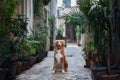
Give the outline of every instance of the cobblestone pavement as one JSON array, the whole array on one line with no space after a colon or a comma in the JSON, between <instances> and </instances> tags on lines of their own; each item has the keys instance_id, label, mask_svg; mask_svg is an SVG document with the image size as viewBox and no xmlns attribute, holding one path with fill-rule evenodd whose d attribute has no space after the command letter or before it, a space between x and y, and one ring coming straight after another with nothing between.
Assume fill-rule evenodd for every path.
<instances>
[{"instance_id":1,"label":"cobblestone pavement","mask_svg":"<svg viewBox=\"0 0 120 80\"><path fill-rule=\"evenodd\" d=\"M65 47L65 51L67 58L67 60L69 65L68 72L66 73L54 73L52 72L53 62L53 51L49 51L48 56L49 57L46 57L43 61L39 63L34 65L31 69L25 71L21 74L18 76L16 80L92 80L90 76L90 72L89 69L84 68L84 63L85 65L84 59L82 57L81 47L77 47L77 45L75 44L68 44L66 48Z\"/></svg>"}]
</instances>

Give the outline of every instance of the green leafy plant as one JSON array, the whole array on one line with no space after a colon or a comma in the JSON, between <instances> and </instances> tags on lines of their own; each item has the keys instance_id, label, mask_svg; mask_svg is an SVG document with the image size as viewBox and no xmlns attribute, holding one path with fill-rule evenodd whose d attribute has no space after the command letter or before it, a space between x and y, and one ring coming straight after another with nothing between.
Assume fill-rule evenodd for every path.
<instances>
[{"instance_id":1,"label":"green leafy plant","mask_svg":"<svg viewBox=\"0 0 120 80\"><path fill-rule=\"evenodd\" d=\"M67 29L71 31L70 33L74 32L75 30L76 32L76 26L80 26L81 30L81 33L83 33L87 31L88 29L88 25L89 21L85 15L84 15L82 11L77 8L72 8L69 13L63 15L62 18L64 19L67 26ZM68 35L69 37L69 34ZM71 35L70 36L71 38ZM77 37L76 38L77 40Z\"/></svg>"},{"instance_id":2,"label":"green leafy plant","mask_svg":"<svg viewBox=\"0 0 120 80\"><path fill-rule=\"evenodd\" d=\"M117 1L115 1L114 6L113 4L112 9L110 13L110 4L109 6L110 1L108 0L90 1L92 0L79 0L79 7L82 12L86 15L90 23L89 24L89 29L90 35L91 33L94 38L94 43L97 49L97 53L99 57L98 56L99 62L99 64L103 65L101 66L106 66L107 68L107 73L110 74L111 68L110 70L111 64L111 60L109 60L114 58L109 57L115 54L112 52L116 50L116 48L114 48L114 47L116 43L117 42L114 42L114 40L118 41L117 43L119 43L119 39L118 37L116 38L118 32L119 34L119 31L114 30L117 29L117 30L120 28L116 27L115 29L115 11L117 12L117 7L116 9L115 4L117 4ZM113 64L117 64L115 63L117 62L113 63ZM118 54L117 52L116 54Z\"/></svg>"},{"instance_id":3,"label":"green leafy plant","mask_svg":"<svg viewBox=\"0 0 120 80\"><path fill-rule=\"evenodd\" d=\"M59 28L58 30L57 28L57 34L56 39L63 39L63 29Z\"/></svg>"},{"instance_id":4,"label":"green leafy plant","mask_svg":"<svg viewBox=\"0 0 120 80\"><path fill-rule=\"evenodd\" d=\"M72 8L70 12L68 14L64 14L62 17L64 20L65 18L65 23L71 25L73 27L74 26L78 26L78 24L81 28L83 26L87 29L86 27L88 27L84 25L87 23L88 23L87 17L81 12L81 10L76 9L78 8Z\"/></svg>"},{"instance_id":5,"label":"green leafy plant","mask_svg":"<svg viewBox=\"0 0 120 80\"><path fill-rule=\"evenodd\" d=\"M8 0L10 1L5 0L1 0L0 3L0 59L4 60L10 57L11 57L12 53L11 52L11 48L13 45L13 43L15 39L15 36L13 40L11 33L12 35L12 30L10 30L14 27L12 27L13 25L11 24L13 24L12 20L13 22L12 18L14 14L15 16L15 11L16 7L20 4L20 2L15 0Z\"/></svg>"},{"instance_id":6,"label":"green leafy plant","mask_svg":"<svg viewBox=\"0 0 120 80\"><path fill-rule=\"evenodd\" d=\"M33 40L27 39L27 42L30 49L30 53L35 55L36 53L36 51L39 46L39 41L34 40L32 39Z\"/></svg>"},{"instance_id":7,"label":"green leafy plant","mask_svg":"<svg viewBox=\"0 0 120 80\"><path fill-rule=\"evenodd\" d=\"M35 40L39 42L39 50L45 50L46 48L46 39L48 35L48 30L49 30L48 26L44 25L37 24L39 25L36 25L35 29L33 33L35 34L33 36L34 40Z\"/></svg>"},{"instance_id":8,"label":"green leafy plant","mask_svg":"<svg viewBox=\"0 0 120 80\"><path fill-rule=\"evenodd\" d=\"M88 41L85 43L85 47L81 50L84 52L83 57L86 59L92 59L93 57L93 55L96 49L92 41Z\"/></svg>"},{"instance_id":9,"label":"green leafy plant","mask_svg":"<svg viewBox=\"0 0 120 80\"><path fill-rule=\"evenodd\" d=\"M48 4L51 0L34 0L33 2L34 8L33 6L34 10L33 8L34 12L34 16L41 17L42 17L42 15L40 9L41 9ZM40 14L41 14L41 15L40 16Z\"/></svg>"},{"instance_id":10,"label":"green leafy plant","mask_svg":"<svg viewBox=\"0 0 120 80\"><path fill-rule=\"evenodd\" d=\"M81 29L78 25L76 28L76 33L77 43L80 43L81 35Z\"/></svg>"}]
</instances>

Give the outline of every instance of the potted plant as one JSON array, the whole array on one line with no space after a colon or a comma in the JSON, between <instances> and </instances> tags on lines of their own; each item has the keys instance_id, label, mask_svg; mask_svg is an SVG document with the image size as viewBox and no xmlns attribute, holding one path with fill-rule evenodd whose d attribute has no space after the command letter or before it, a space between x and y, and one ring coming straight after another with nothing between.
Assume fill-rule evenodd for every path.
<instances>
[{"instance_id":1,"label":"potted plant","mask_svg":"<svg viewBox=\"0 0 120 80\"><path fill-rule=\"evenodd\" d=\"M96 62L94 54L95 56L95 50L96 50L94 45L92 41L88 41L85 43L85 47L81 50L85 53L83 53L84 60L85 58L86 63L85 67L91 67L91 63L93 63L95 66Z\"/></svg>"},{"instance_id":2,"label":"potted plant","mask_svg":"<svg viewBox=\"0 0 120 80\"><path fill-rule=\"evenodd\" d=\"M92 69L92 73L94 69L95 73L94 75L95 75L101 71L105 71L100 73L102 74L98 75L101 76L100 79L101 80L117 80L119 79L118 76L120 75L114 76L113 75L119 74L119 73L111 71L114 67L115 70L116 66L113 66L117 64L116 63L115 56L113 56L114 54L118 55L118 53L112 53L116 50L114 46L115 46L114 43L117 44L116 43L117 42L119 44L119 40L115 36L117 32L120 32L115 30L118 30L118 27L114 29L114 27L116 27L114 23L115 23L115 15L113 15L109 17L110 13L109 1L107 0L92 1L90 0L79 0L80 4L80 10L82 10L87 17L90 23L89 29L92 34L94 37L94 42L96 46L97 50L98 59L99 61L99 65L96 66L96 68ZM111 7L116 10L114 6L116 5L117 1L115 1L114 5ZM115 62L112 62L111 59L114 59L115 61ZM113 12L115 11L111 12L113 14L116 12ZM116 39L115 40L116 42L113 42L115 41L112 39ZM88 5L89 6L84 6L84 5ZM110 56L112 55L112 57ZM96 80L96 78L94 79ZM115 78L116 76L116 79Z\"/></svg>"},{"instance_id":3,"label":"potted plant","mask_svg":"<svg viewBox=\"0 0 120 80\"><path fill-rule=\"evenodd\" d=\"M80 42L81 38L81 30L79 26L76 27L76 32L77 44L79 46L81 46Z\"/></svg>"},{"instance_id":4,"label":"potted plant","mask_svg":"<svg viewBox=\"0 0 120 80\"><path fill-rule=\"evenodd\" d=\"M36 23L35 31L33 35L34 40L38 42L37 45L36 50L37 62L39 62L43 60L47 55L48 51L47 50L48 45L47 47L47 41L46 40L48 36L48 30L49 30L48 26L44 25L46 24L40 25L41 24L37 25ZM38 30L39 30L39 31L38 32Z\"/></svg>"},{"instance_id":5,"label":"potted plant","mask_svg":"<svg viewBox=\"0 0 120 80\"><path fill-rule=\"evenodd\" d=\"M6 45L2 43L4 46L5 47L0 47L1 48L0 51L0 76L1 80L5 80L5 79L8 69L5 64L5 59L8 57L4 56L8 54L4 54L8 48L7 49L8 45L7 43ZM0 41L1 42L1 38ZM1 44L0 45L3 46Z\"/></svg>"},{"instance_id":6,"label":"potted plant","mask_svg":"<svg viewBox=\"0 0 120 80\"><path fill-rule=\"evenodd\" d=\"M14 58L11 58L14 53L10 53L12 52L11 50L11 46L13 46L12 42L14 42L16 39L16 37L13 38L15 39L11 39L12 29L11 31L12 27L12 24L11 26L12 22L12 19L10 19L14 16L12 15L15 15L15 10L19 3L20 2L14 1L1 1L1 3L3 3L0 8L0 15L1 13L0 18L1 22L0 23L0 60L2 63L0 66L0 71L2 71L2 73L0 73L1 80L5 80L7 76L7 75L9 72L9 66L8 68L9 64L9 60L10 58L12 59ZM12 41L10 40L14 40ZM16 52L15 54L17 54ZM4 69L6 70L3 70Z\"/></svg>"},{"instance_id":7,"label":"potted plant","mask_svg":"<svg viewBox=\"0 0 120 80\"><path fill-rule=\"evenodd\" d=\"M57 28L57 34L56 39L63 39L63 29L59 28L58 30Z\"/></svg>"}]
</instances>

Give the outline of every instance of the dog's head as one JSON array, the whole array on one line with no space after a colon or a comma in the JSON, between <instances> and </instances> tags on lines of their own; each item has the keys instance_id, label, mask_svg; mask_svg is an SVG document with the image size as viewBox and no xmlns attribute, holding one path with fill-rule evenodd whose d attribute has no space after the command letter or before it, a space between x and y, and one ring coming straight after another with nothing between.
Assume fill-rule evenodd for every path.
<instances>
[{"instance_id":1,"label":"dog's head","mask_svg":"<svg viewBox=\"0 0 120 80\"><path fill-rule=\"evenodd\" d=\"M56 40L54 43L55 48L60 49L64 47L65 45L65 41L63 40Z\"/></svg>"}]
</instances>

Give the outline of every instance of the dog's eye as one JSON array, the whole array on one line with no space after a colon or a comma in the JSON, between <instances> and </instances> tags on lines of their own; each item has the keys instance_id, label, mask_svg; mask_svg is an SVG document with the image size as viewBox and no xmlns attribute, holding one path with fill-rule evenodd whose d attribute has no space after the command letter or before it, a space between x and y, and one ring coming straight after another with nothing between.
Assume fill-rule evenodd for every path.
<instances>
[{"instance_id":1,"label":"dog's eye","mask_svg":"<svg viewBox=\"0 0 120 80\"><path fill-rule=\"evenodd\" d=\"M58 42L56 42L55 45L56 47L58 44Z\"/></svg>"}]
</instances>

